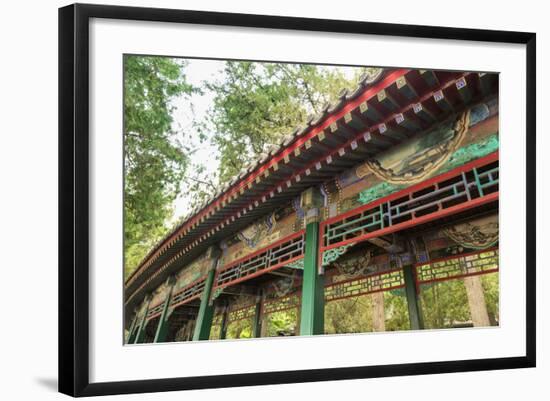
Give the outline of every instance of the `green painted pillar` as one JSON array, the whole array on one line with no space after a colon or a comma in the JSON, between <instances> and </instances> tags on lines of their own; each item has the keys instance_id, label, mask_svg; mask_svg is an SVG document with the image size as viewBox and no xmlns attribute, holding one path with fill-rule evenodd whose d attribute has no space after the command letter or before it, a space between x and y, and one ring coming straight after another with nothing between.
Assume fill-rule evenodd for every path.
<instances>
[{"instance_id":1,"label":"green painted pillar","mask_svg":"<svg viewBox=\"0 0 550 401\"><path fill-rule=\"evenodd\" d=\"M132 343L132 342L134 338L134 334L138 318L138 314L137 311L134 311L134 316L131 323L130 328L129 327L127 338L125 339L125 343L128 344Z\"/></svg>"},{"instance_id":2,"label":"green painted pillar","mask_svg":"<svg viewBox=\"0 0 550 401\"><path fill-rule=\"evenodd\" d=\"M226 338L227 330L227 325L228 309L230 309L226 306L223 311L222 315L222 319L220 329L220 339L224 339Z\"/></svg>"},{"instance_id":3,"label":"green painted pillar","mask_svg":"<svg viewBox=\"0 0 550 401\"><path fill-rule=\"evenodd\" d=\"M210 299L216 271L216 267L219 259L219 251L212 247L208 250L211 261L211 266L206 279L204 289L201 298L201 302L195 324L193 336L193 341L202 340L208 340L210 334L213 318L214 309L213 305L210 301Z\"/></svg>"},{"instance_id":4,"label":"green painted pillar","mask_svg":"<svg viewBox=\"0 0 550 401\"><path fill-rule=\"evenodd\" d=\"M138 326L136 325L133 330L130 334L128 339L127 344L134 344L135 342L136 337L138 330Z\"/></svg>"},{"instance_id":5,"label":"green painted pillar","mask_svg":"<svg viewBox=\"0 0 550 401\"><path fill-rule=\"evenodd\" d=\"M147 295L145 299L146 304L143 316L137 330L135 337L134 344L138 344L143 342L145 338L145 329L147 321L147 317L149 309L150 304L152 299L152 295Z\"/></svg>"},{"instance_id":6,"label":"green painted pillar","mask_svg":"<svg viewBox=\"0 0 550 401\"><path fill-rule=\"evenodd\" d=\"M419 330L424 328L424 324L422 314L419 297L417 291L416 285L415 270L413 265L403 266L405 288L407 301L409 314L410 326L412 330Z\"/></svg>"},{"instance_id":7,"label":"green painted pillar","mask_svg":"<svg viewBox=\"0 0 550 401\"><path fill-rule=\"evenodd\" d=\"M300 326L300 335L324 334L324 276L320 274L318 267L319 229L319 221L313 221L306 224L304 265L302 289L302 298Z\"/></svg>"},{"instance_id":8,"label":"green painted pillar","mask_svg":"<svg viewBox=\"0 0 550 401\"><path fill-rule=\"evenodd\" d=\"M256 300L254 317L252 331L252 337L257 338L261 337L262 314L261 305L262 307L262 298L261 296L257 296Z\"/></svg>"},{"instance_id":9,"label":"green painted pillar","mask_svg":"<svg viewBox=\"0 0 550 401\"><path fill-rule=\"evenodd\" d=\"M163 308L158 324L153 343L163 342L166 341L166 337L168 333L168 317L169 313L170 305L172 298L173 289L176 282L175 277L169 277L166 283L168 287L168 290Z\"/></svg>"}]
</instances>

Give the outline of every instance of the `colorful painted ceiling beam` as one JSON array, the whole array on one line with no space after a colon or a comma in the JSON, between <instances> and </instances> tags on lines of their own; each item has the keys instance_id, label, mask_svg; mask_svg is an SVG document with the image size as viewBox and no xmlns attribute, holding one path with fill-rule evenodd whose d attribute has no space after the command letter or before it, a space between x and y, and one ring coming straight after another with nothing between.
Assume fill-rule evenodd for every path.
<instances>
[{"instance_id":1,"label":"colorful painted ceiling beam","mask_svg":"<svg viewBox=\"0 0 550 401\"><path fill-rule=\"evenodd\" d=\"M321 223L321 234L320 261L323 253L331 249L385 235L465 211L498 200L498 151L422 182L326 220Z\"/></svg>"}]
</instances>

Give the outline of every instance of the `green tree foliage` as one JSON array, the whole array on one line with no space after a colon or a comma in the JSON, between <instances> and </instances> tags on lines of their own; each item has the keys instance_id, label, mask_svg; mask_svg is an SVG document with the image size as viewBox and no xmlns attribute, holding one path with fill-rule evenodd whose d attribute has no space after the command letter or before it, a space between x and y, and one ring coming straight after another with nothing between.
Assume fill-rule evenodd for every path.
<instances>
[{"instance_id":1,"label":"green tree foliage","mask_svg":"<svg viewBox=\"0 0 550 401\"><path fill-rule=\"evenodd\" d=\"M496 273L492 273L481 275L482 286L484 291L484 295L488 314L492 325L499 325L499 272L494 272Z\"/></svg>"},{"instance_id":2,"label":"green tree foliage","mask_svg":"<svg viewBox=\"0 0 550 401\"><path fill-rule=\"evenodd\" d=\"M287 310L271 313L264 319L265 328L265 332L264 336L267 337L282 336L297 335L298 319L298 309L289 309Z\"/></svg>"},{"instance_id":3,"label":"green tree foliage","mask_svg":"<svg viewBox=\"0 0 550 401\"><path fill-rule=\"evenodd\" d=\"M214 104L211 111L211 122L215 128L212 140L220 149L220 165L219 178L221 183L226 182L240 172L247 162L261 154L270 150L271 146L280 143L282 137L291 133L297 127L305 123L309 115L318 113L326 103L336 101L338 93L344 88L355 86L362 69L358 69L356 76L350 80L338 69L299 64L261 63L229 61L225 64L224 78L222 82L207 83L206 87L215 93Z\"/></svg>"},{"instance_id":4,"label":"green tree foliage","mask_svg":"<svg viewBox=\"0 0 550 401\"><path fill-rule=\"evenodd\" d=\"M221 327L219 324L212 324L209 336L209 340L218 340L220 339Z\"/></svg>"},{"instance_id":5,"label":"green tree foliage","mask_svg":"<svg viewBox=\"0 0 550 401\"><path fill-rule=\"evenodd\" d=\"M360 333L373 331L373 301L371 295L361 295L363 296L354 297L328 302L325 306L325 332L329 334L348 333ZM393 290L383 292L384 300L384 311L385 331L392 331L405 330L409 329L408 308L404 291L400 290Z\"/></svg>"},{"instance_id":6,"label":"green tree foliage","mask_svg":"<svg viewBox=\"0 0 550 401\"><path fill-rule=\"evenodd\" d=\"M363 70L358 68L354 77L349 79L339 69L309 65L241 62L227 61L218 81L204 83L204 90L213 91L214 97L209 120L192 122L193 135L201 141L208 141L219 149L219 171L215 174L204 167L212 160L193 160L193 151L181 130L175 131L172 117L174 100L188 97L192 109L194 99L189 96L200 91L187 83L183 72L185 61L161 57L126 56L124 61L125 79L124 113L125 183L125 273L127 277L165 232L167 223L173 218L173 202L183 188L189 195L189 203L193 206L200 204L223 184L237 174L249 160L268 150L298 126L305 123L309 115L319 112L325 103L335 101L340 89L354 87Z\"/></svg>"},{"instance_id":7,"label":"green tree foliage","mask_svg":"<svg viewBox=\"0 0 550 401\"><path fill-rule=\"evenodd\" d=\"M451 328L471 321L471 317L465 285L462 279L455 279L451 280L427 284L421 286L421 301L425 327L430 329L437 328Z\"/></svg>"},{"instance_id":8,"label":"green tree foliage","mask_svg":"<svg viewBox=\"0 0 550 401\"><path fill-rule=\"evenodd\" d=\"M463 279L453 279L451 280L421 285L421 304L426 328L449 328L471 324L471 314L466 290ZM498 325L499 321L499 277L498 273L480 275L486 305L491 325Z\"/></svg>"},{"instance_id":9,"label":"green tree foliage","mask_svg":"<svg viewBox=\"0 0 550 401\"><path fill-rule=\"evenodd\" d=\"M124 61L124 141L125 193L124 200L125 222L124 232L125 260L125 276L129 275L148 251L166 230L165 224L172 215L172 203L180 191L180 184L189 162L185 147L180 141L180 134L172 130L172 112L174 108L171 101L177 97L191 94L195 89L186 82L183 72L184 62L162 57L125 56Z\"/></svg>"},{"instance_id":10,"label":"green tree foliage","mask_svg":"<svg viewBox=\"0 0 550 401\"><path fill-rule=\"evenodd\" d=\"M252 319L243 319L229 323L227 327L226 338L228 339L251 338L253 331L253 324Z\"/></svg>"},{"instance_id":11,"label":"green tree foliage","mask_svg":"<svg viewBox=\"0 0 550 401\"><path fill-rule=\"evenodd\" d=\"M373 320L372 301L370 295L366 295L350 298L346 298L329 302L325 304L325 333L329 334L350 333L361 333L373 331Z\"/></svg>"},{"instance_id":12,"label":"green tree foliage","mask_svg":"<svg viewBox=\"0 0 550 401\"><path fill-rule=\"evenodd\" d=\"M410 329L410 324L408 310L408 306L404 289L397 289L397 290L384 291L385 322L385 327L386 331L393 331L406 330Z\"/></svg>"}]
</instances>

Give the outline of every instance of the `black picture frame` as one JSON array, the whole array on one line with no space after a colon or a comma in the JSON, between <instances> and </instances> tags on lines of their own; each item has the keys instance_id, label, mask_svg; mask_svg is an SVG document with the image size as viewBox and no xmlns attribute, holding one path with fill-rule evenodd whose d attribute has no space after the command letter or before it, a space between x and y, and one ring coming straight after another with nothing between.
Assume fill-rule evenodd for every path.
<instances>
[{"instance_id":1,"label":"black picture frame","mask_svg":"<svg viewBox=\"0 0 550 401\"><path fill-rule=\"evenodd\" d=\"M59 391L72 396L87 396L181 390L350 379L534 367L536 362L535 314L536 251L535 127L536 115L536 34L531 33L363 22L274 16L98 5L76 4L59 9ZM89 382L89 269L89 180L88 116L89 106L88 68L89 54L89 22L91 18L150 21L330 32L523 44L526 48L527 81L526 85L527 149L526 272L526 355L515 357L390 365L207 376L95 383Z\"/></svg>"}]
</instances>

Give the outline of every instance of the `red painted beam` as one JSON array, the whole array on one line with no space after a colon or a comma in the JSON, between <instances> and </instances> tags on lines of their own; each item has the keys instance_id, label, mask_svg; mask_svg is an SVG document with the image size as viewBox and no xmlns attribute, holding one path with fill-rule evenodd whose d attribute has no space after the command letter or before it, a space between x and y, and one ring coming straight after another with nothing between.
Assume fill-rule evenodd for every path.
<instances>
[{"instance_id":1,"label":"red painted beam","mask_svg":"<svg viewBox=\"0 0 550 401\"><path fill-rule=\"evenodd\" d=\"M439 182L448 180L474 168L480 167L495 161L499 159L499 155L498 150L490 154L463 165L454 169L421 182L374 201L338 215L321 222L321 228L334 222L372 208L384 203L400 198L410 193L418 191Z\"/></svg>"},{"instance_id":2,"label":"red painted beam","mask_svg":"<svg viewBox=\"0 0 550 401\"><path fill-rule=\"evenodd\" d=\"M198 298L202 295L202 291L201 293L194 295L193 296L183 300L171 306L174 308L178 307L185 304L189 303L189 302Z\"/></svg>"},{"instance_id":3,"label":"red painted beam","mask_svg":"<svg viewBox=\"0 0 550 401\"><path fill-rule=\"evenodd\" d=\"M326 246L327 247L320 247L321 252L348 244L366 241L366 240L393 233L414 226L426 223L483 205L498 200L499 196L499 192L495 192L488 195L451 207L404 222L379 230L353 238Z\"/></svg>"},{"instance_id":4,"label":"red painted beam","mask_svg":"<svg viewBox=\"0 0 550 401\"><path fill-rule=\"evenodd\" d=\"M275 270L301 259L303 259L304 255L301 255L290 259L283 262L281 262L269 267L270 268L260 270L248 275L229 282L223 284L219 286L216 285L212 288L215 289L224 288L257 277ZM217 273L214 281L217 282Z\"/></svg>"},{"instance_id":5,"label":"red painted beam","mask_svg":"<svg viewBox=\"0 0 550 401\"><path fill-rule=\"evenodd\" d=\"M303 229L299 231L289 235L253 252L223 266L219 271L222 272L242 262L250 259L260 254L281 244L292 240L296 238L305 234L305 230Z\"/></svg>"}]
</instances>

